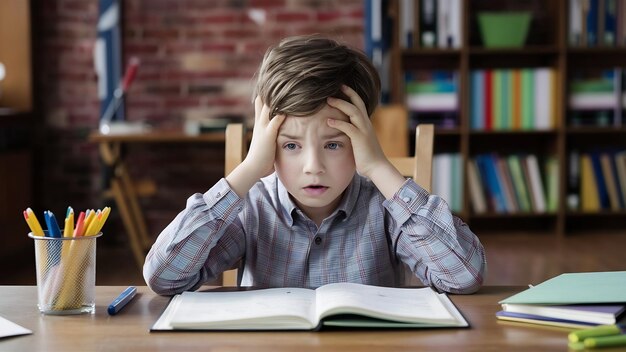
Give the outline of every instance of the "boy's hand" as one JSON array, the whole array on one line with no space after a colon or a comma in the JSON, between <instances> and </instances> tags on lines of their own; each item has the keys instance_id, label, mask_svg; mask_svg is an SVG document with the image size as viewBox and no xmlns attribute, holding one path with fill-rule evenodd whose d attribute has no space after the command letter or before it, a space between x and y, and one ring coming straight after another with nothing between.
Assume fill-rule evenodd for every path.
<instances>
[{"instance_id":1,"label":"boy's hand","mask_svg":"<svg viewBox=\"0 0 626 352\"><path fill-rule=\"evenodd\" d=\"M230 174L226 176L226 180L239 197L244 197L255 183L261 178L268 175L273 171L274 165L277 135L279 129L285 118L285 115L278 115L270 120L269 109L261 100L259 96L255 98L255 121L250 149L246 157L241 164L234 169Z\"/></svg>"},{"instance_id":2,"label":"boy's hand","mask_svg":"<svg viewBox=\"0 0 626 352\"><path fill-rule=\"evenodd\" d=\"M357 171L362 175L371 179L374 171L380 167L386 167L389 163L377 139L375 131L370 120L364 103L358 94L352 89L346 85L342 85L342 90L350 99L352 103L336 98L328 98L328 105L338 109L349 117L350 122L332 119L328 119L328 125L341 131L350 138L354 154Z\"/></svg>"},{"instance_id":3,"label":"boy's hand","mask_svg":"<svg viewBox=\"0 0 626 352\"><path fill-rule=\"evenodd\" d=\"M342 91L350 98L351 103L341 99L333 98L328 98L328 105L336 108L349 116L349 122L332 119L328 119L328 125L337 129L345 133L351 140L357 171L362 175L370 179L387 199L391 199L397 191L401 188L405 181L404 178L385 156L379 143L374 129L369 118L365 104L357 93L352 89L342 84Z\"/></svg>"},{"instance_id":4,"label":"boy's hand","mask_svg":"<svg viewBox=\"0 0 626 352\"><path fill-rule=\"evenodd\" d=\"M257 96L255 100L255 120L250 148L248 154L243 162L246 166L247 170L253 174L258 179L266 176L272 173L274 169L274 165L276 149L276 142L279 129L285 119L285 115L278 115L271 119L269 115L270 108L262 102L260 97Z\"/></svg>"}]
</instances>

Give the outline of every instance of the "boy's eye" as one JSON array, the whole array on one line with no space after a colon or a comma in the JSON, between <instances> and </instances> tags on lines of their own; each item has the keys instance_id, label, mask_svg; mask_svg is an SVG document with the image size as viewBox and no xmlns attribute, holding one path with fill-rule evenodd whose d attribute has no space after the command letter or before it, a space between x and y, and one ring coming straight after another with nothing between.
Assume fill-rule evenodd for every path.
<instances>
[{"instance_id":1,"label":"boy's eye","mask_svg":"<svg viewBox=\"0 0 626 352\"><path fill-rule=\"evenodd\" d=\"M284 145L284 149L291 150L295 150L297 147L298 146L294 143L288 143Z\"/></svg>"},{"instance_id":2,"label":"boy's eye","mask_svg":"<svg viewBox=\"0 0 626 352\"><path fill-rule=\"evenodd\" d=\"M340 146L339 143L333 142L329 143L328 143L326 147L329 149L333 150L338 149L339 149Z\"/></svg>"}]
</instances>

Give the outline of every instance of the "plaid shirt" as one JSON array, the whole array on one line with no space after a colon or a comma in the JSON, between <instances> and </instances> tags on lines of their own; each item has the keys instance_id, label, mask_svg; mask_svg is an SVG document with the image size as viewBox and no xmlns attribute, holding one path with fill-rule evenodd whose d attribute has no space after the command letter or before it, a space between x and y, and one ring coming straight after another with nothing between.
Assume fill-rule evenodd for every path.
<instances>
[{"instance_id":1,"label":"plaid shirt","mask_svg":"<svg viewBox=\"0 0 626 352\"><path fill-rule=\"evenodd\" d=\"M194 194L188 199L186 207L160 234L147 256L143 271L145 280L151 289L160 294L173 294L196 289L203 284L214 280L223 272L240 263L243 267L241 286L272 287L316 287L335 282L351 282L382 286L401 286L401 263L406 264L423 283L447 292L458 293L472 293L482 285L486 262L483 246L466 224L452 214L444 200L435 195L430 195L412 180L407 180L393 198L386 200L371 181L357 174L345 192L338 208L318 227L294 203L274 173L256 183L242 200L223 178L204 194Z\"/></svg>"}]
</instances>

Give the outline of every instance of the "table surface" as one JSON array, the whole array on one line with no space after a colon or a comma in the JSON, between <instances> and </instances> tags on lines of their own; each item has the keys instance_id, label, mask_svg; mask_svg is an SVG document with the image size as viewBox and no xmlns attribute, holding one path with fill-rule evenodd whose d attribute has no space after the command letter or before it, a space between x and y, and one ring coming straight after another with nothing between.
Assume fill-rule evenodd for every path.
<instances>
[{"instance_id":1,"label":"table surface","mask_svg":"<svg viewBox=\"0 0 626 352\"><path fill-rule=\"evenodd\" d=\"M498 301L524 289L524 287L497 286L485 287L474 295L449 295L470 324L471 328L388 330L357 330L302 332L149 332L150 328L167 305L170 297L156 295L145 286L138 288L138 294L118 315L109 316L105 310L108 305L126 286L97 286L96 291L96 313L92 315L50 316L40 314L36 306L37 294L36 286L0 286L0 316L32 330L33 334L0 339L0 351L132 351L238 351L242 350L269 351L295 351L314 350L347 351L355 350L376 351L517 351L567 351L567 334L570 330L497 321L494 313L500 309Z\"/></svg>"}]
</instances>

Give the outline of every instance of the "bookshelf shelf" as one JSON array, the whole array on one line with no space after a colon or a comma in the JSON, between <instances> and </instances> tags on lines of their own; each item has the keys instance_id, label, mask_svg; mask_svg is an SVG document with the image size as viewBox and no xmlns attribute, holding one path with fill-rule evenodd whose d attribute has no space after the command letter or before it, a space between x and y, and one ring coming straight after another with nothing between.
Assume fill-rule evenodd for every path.
<instances>
[{"instance_id":1,"label":"bookshelf shelf","mask_svg":"<svg viewBox=\"0 0 626 352\"><path fill-rule=\"evenodd\" d=\"M626 127L604 127L582 126L572 126L566 128L566 133L573 135L623 135L624 138L626 138Z\"/></svg>"},{"instance_id":2,"label":"bookshelf shelf","mask_svg":"<svg viewBox=\"0 0 626 352\"><path fill-rule=\"evenodd\" d=\"M567 217L574 218L619 218L626 217L626 211L614 211L602 210L604 211L590 212L576 211L574 212L570 211L565 214Z\"/></svg>"},{"instance_id":3,"label":"bookshelf shelf","mask_svg":"<svg viewBox=\"0 0 626 352\"><path fill-rule=\"evenodd\" d=\"M557 217L556 213L536 213L521 212L517 213L507 213L503 214L499 213L493 213L471 214L472 218L477 220L482 219L482 220L487 219L496 219L494 218L503 219L552 219Z\"/></svg>"},{"instance_id":4,"label":"bookshelf shelf","mask_svg":"<svg viewBox=\"0 0 626 352\"><path fill-rule=\"evenodd\" d=\"M498 55L520 55L524 56L543 55L558 55L560 50L556 47L551 45L537 45L535 46L531 46L520 48L485 48L481 46L475 47L471 47L469 50L469 54L473 56Z\"/></svg>"},{"instance_id":5,"label":"bookshelf shelf","mask_svg":"<svg viewBox=\"0 0 626 352\"><path fill-rule=\"evenodd\" d=\"M435 48L423 46L421 31L432 31L433 27L425 27L422 13L424 1L439 4L440 0L417 0L414 4L415 21L412 35L406 37L406 15L402 19L404 1L389 1L389 15L393 25L390 54L391 102L404 103L407 97L405 72L413 70L455 71L457 83L457 126L451 129L436 128L435 153L458 153L462 161L462 209L457 211L476 231L529 230L539 233L551 233L558 237L599 227L620 231L626 224L626 203L619 212L602 208L595 212L572 211L568 207L571 178L572 152L592 154L599 150L615 154L626 149L626 117L608 121L598 120L594 127L579 110L573 110L569 107L572 85L581 70L611 70L626 73L626 33L615 35L622 46L607 46L602 43L592 47L569 44L574 38L570 21L571 0L472 0L451 2L460 6L457 22L461 33L452 31L452 43L461 43L452 49L446 48L441 41L435 42ZM470 193L469 165L482 155L493 155L504 160L510 156L526 158L535 156L543 173L541 177L546 184L545 193L550 193L553 208L546 212L535 211L496 212L492 209L477 212ZM534 95L535 100L550 95L546 101L552 102L549 125L536 123L522 128L517 125L480 127L496 120L477 120L476 104L488 104L489 100L482 101L475 80L480 78L485 70L492 76L503 74L506 79L515 80L526 71L532 72L534 79L541 74L549 74L550 87ZM530 11L532 18L525 46L516 48L484 48L477 18L479 13L485 11ZM620 20L626 21L626 5L619 5ZM520 99L503 93L506 97L503 104ZM504 117L522 113L504 109ZM620 110L616 107L608 111L617 115ZM532 107L541 106L533 101ZM542 113L534 109L533 115ZM616 31L624 25L616 25ZM548 178L552 188L548 190ZM604 4L607 0L597 0ZM614 97L621 96L615 92Z\"/></svg>"}]
</instances>

